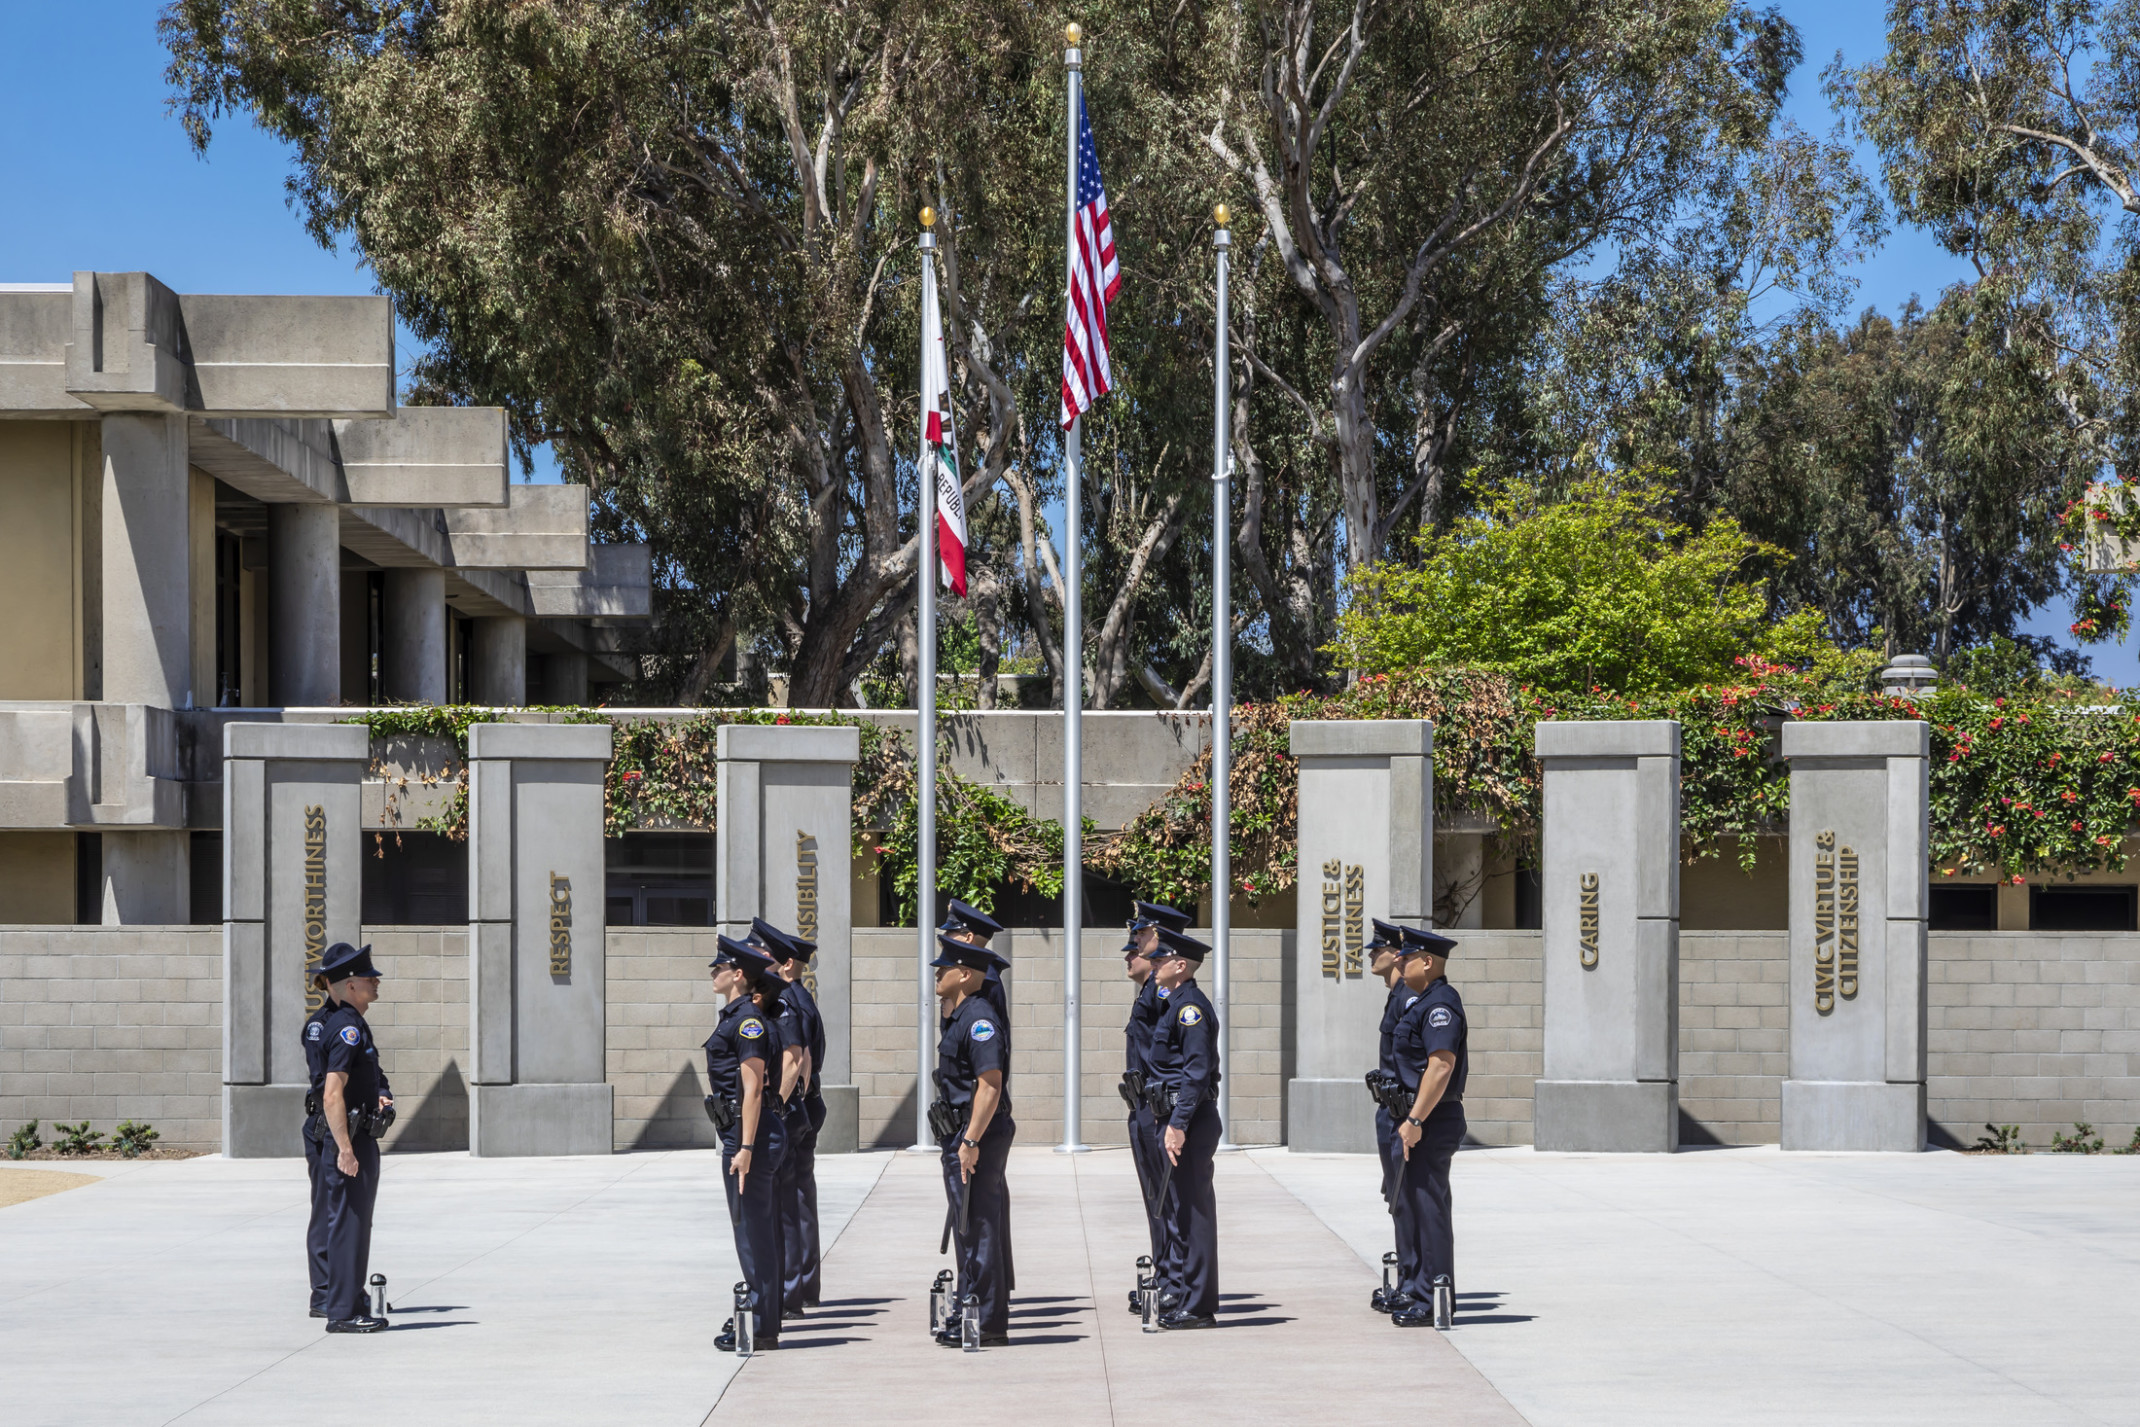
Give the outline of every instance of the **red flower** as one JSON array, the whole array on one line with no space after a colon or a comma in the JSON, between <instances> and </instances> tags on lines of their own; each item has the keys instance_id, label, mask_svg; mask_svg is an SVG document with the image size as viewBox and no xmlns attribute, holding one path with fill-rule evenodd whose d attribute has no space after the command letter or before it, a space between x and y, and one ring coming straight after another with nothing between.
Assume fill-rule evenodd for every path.
<instances>
[{"instance_id":1,"label":"red flower","mask_svg":"<svg viewBox=\"0 0 2140 1427\"><path fill-rule=\"evenodd\" d=\"M2074 821L2071 825L2071 830L2078 832L2083 831L2083 824L2079 821Z\"/></svg>"},{"instance_id":2,"label":"red flower","mask_svg":"<svg viewBox=\"0 0 2140 1427\"><path fill-rule=\"evenodd\" d=\"M626 770L621 774L622 780L627 782L640 780L642 776L641 770Z\"/></svg>"}]
</instances>

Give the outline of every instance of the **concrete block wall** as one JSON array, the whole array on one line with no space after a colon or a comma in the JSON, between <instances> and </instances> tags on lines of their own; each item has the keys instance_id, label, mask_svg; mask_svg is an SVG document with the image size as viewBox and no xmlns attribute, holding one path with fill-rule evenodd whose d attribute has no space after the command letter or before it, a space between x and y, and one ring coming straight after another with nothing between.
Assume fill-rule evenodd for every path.
<instances>
[{"instance_id":1,"label":"concrete block wall","mask_svg":"<svg viewBox=\"0 0 2140 1427\"><path fill-rule=\"evenodd\" d=\"M46 1143L51 1143L51 1122L88 1120L107 1133L123 1118L147 1122L159 1131L159 1146L214 1152L221 1144L223 956L220 926L0 927L0 1128L10 1133L23 1122L41 1119Z\"/></svg>"},{"instance_id":2,"label":"concrete block wall","mask_svg":"<svg viewBox=\"0 0 2140 1427\"><path fill-rule=\"evenodd\" d=\"M1680 932L1680 1120L1682 1144L1775 1144L1779 1140L1781 1082L1788 1069L1787 932Z\"/></svg>"},{"instance_id":3,"label":"concrete block wall","mask_svg":"<svg viewBox=\"0 0 2140 1427\"><path fill-rule=\"evenodd\" d=\"M468 1098L469 1034L467 928L462 925L439 927L398 927L365 930L382 977L381 997L367 1014L383 1065L395 1091L397 1120L381 1144L387 1150L465 1150L468 1145Z\"/></svg>"},{"instance_id":4,"label":"concrete block wall","mask_svg":"<svg viewBox=\"0 0 2140 1427\"><path fill-rule=\"evenodd\" d=\"M716 1147L720 1141L704 1112L705 1083L703 1046L720 1014L720 1000L713 992L708 965L717 950L714 929L612 927L607 931L606 1068L613 1094L613 1141L616 1151Z\"/></svg>"},{"instance_id":5,"label":"concrete block wall","mask_svg":"<svg viewBox=\"0 0 2140 1427\"><path fill-rule=\"evenodd\" d=\"M916 934L910 929L857 929L854 942L855 1076L860 1092L861 1144L904 1147L913 1141L918 984ZM1234 932L1230 984L1230 1107L1236 1144L1276 1143L1281 1136L1281 1091L1290 1072L1283 1029L1293 933L1281 929ZM1021 1144L1055 1145L1062 1140L1062 933L1052 929L1018 929L994 942L1009 958L1013 1040L1012 1093ZM1121 930L1086 931L1082 943L1081 1139L1092 1146L1126 1143L1125 1111L1116 1089L1122 1069L1122 1033L1134 989L1122 975ZM1208 968L1199 981L1209 992L1212 979Z\"/></svg>"},{"instance_id":6,"label":"concrete block wall","mask_svg":"<svg viewBox=\"0 0 2140 1427\"><path fill-rule=\"evenodd\" d=\"M2123 1147L2140 1121L2140 937L2084 933L2005 932L2001 933L1934 933L1929 938L1928 1108L1934 1136L1971 1146L1987 1123L2018 1125L2027 1144L2046 1148L2054 1132L2070 1133L2075 1120L2091 1122L2112 1148Z\"/></svg>"},{"instance_id":7,"label":"concrete block wall","mask_svg":"<svg viewBox=\"0 0 2140 1427\"><path fill-rule=\"evenodd\" d=\"M1499 1146L1532 1144L1533 1085L1542 1070L1542 931L1471 931L1452 933L1461 939L1450 961L1450 980L1463 999L1466 1014L1469 1069L1465 1100L1468 1138L1478 1143Z\"/></svg>"}]
</instances>

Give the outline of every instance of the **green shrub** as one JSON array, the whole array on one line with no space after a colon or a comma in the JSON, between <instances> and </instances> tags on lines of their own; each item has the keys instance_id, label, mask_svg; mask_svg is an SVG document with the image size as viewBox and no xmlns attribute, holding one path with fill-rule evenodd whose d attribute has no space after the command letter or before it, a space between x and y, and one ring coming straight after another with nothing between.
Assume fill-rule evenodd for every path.
<instances>
[{"instance_id":1,"label":"green shrub","mask_svg":"<svg viewBox=\"0 0 2140 1427\"><path fill-rule=\"evenodd\" d=\"M127 1120L120 1123L113 1134L112 1147L117 1149L124 1158L131 1159L150 1149L154 1141L159 1138L159 1133L147 1124Z\"/></svg>"},{"instance_id":2,"label":"green shrub","mask_svg":"<svg viewBox=\"0 0 2140 1427\"><path fill-rule=\"evenodd\" d=\"M62 1137L54 1147L60 1155L87 1155L101 1148L99 1142L105 1138L104 1132L94 1132L89 1129L89 1122L85 1120L72 1127L62 1122L55 1122L55 1130Z\"/></svg>"},{"instance_id":3,"label":"green shrub","mask_svg":"<svg viewBox=\"0 0 2140 1427\"><path fill-rule=\"evenodd\" d=\"M44 1145L39 1132L39 1121L33 1120L18 1128L11 1136L8 1145L8 1157L12 1160L21 1160Z\"/></svg>"},{"instance_id":4,"label":"green shrub","mask_svg":"<svg viewBox=\"0 0 2140 1427\"><path fill-rule=\"evenodd\" d=\"M1979 1138L1975 1146L1977 1150L1991 1153L2010 1154L2024 1153L2026 1149L2016 1125L1995 1126L1987 1122L1985 1126L1987 1133Z\"/></svg>"},{"instance_id":5,"label":"green shrub","mask_svg":"<svg viewBox=\"0 0 2140 1427\"><path fill-rule=\"evenodd\" d=\"M2089 1122L2074 1122L2074 1133L2071 1137L2054 1131L2051 1147L2054 1153L2098 1154L2103 1152L2104 1141Z\"/></svg>"}]
</instances>

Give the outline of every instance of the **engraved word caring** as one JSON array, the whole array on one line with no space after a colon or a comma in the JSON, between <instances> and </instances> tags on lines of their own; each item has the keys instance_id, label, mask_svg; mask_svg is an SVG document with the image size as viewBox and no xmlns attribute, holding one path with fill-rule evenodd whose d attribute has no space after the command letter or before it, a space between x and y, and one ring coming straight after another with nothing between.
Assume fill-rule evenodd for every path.
<instances>
[{"instance_id":1,"label":"engraved word caring","mask_svg":"<svg viewBox=\"0 0 2140 1427\"><path fill-rule=\"evenodd\" d=\"M307 805L304 814L304 885L303 916L307 1013L317 1011L325 1002L325 994L312 986L312 979L326 946L326 881L325 877L326 821L322 805Z\"/></svg>"},{"instance_id":2,"label":"engraved word caring","mask_svg":"<svg viewBox=\"0 0 2140 1427\"><path fill-rule=\"evenodd\" d=\"M1598 962L1600 918L1599 913L1599 877L1594 871L1581 874L1579 885L1579 933L1580 963L1585 969L1595 968Z\"/></svg>"},{"instance_id":3,"label":"engraved word caring","mask_svg":"<svg viewBox=\"0 0 2140 1427\"><path fill-rule=\"evenodd\" d=\"M1322 973L1335 979L1361 976L1364 971L1364 943L1365 903L1363 866L1330 859L1323 864L1322 917Z\"/></svg>"},{"instance_id":4,"label":"engraved word caring","mask_svg":"<svg viewBox=\"0 0 2140 1427\"><path fill-rule=\"evenodd\" d=\"M1818 1014L1832 1013L1838 993L1844 999L1854 999L1859 989L1860 916L1859 859L1854 849L1846 845L1838 847L1834 830L1821 830L1815 837L1814 881L1815 976L1813 997Z\"/></svg>"},{"instance_id":5,"label":"engraved word caring","mask_svg":"<svg viewBox=\"0 0 2140 1427\"><path fill-rule=\"evenodd\" d=\"M817 839L798 829L796 836L796 918L798 936L813 942L817 941L819 928L819 865ZM817 991L817 977L814 957L804 963L802 979L806 990L814 997Z\"/></svg>"},{"instance_id":6,"label":"engraved word caring","mask_svg":"<svg viewBox=\"0 0 2140 1427\"><path fill-rule=\"evenodd\" d=\"M549 923L550 974L555 978L570 977L572 955L572 899L570 879L553 872L549 874L550 901Z\"/></svg>"}]
</instances>

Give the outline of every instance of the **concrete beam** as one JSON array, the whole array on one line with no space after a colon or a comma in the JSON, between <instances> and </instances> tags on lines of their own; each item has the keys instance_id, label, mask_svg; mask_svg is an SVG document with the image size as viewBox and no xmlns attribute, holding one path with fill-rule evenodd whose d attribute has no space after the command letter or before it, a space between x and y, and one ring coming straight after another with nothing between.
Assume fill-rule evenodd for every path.
<instances>
[{"instance_id":1,"label":"concrete beam","mask_svg":"<svg viewBox=\"0 0 2140 1427\"><path fill-rule=\"evenodd\" d=\"M0 284L0 411L12 417L84 417L94 409L66 390L66 351L72 328L72 284Z\"/></svg>"},{"instance_id":2,"label":"concrete beam","mask_svg":"<svg viewBox=\"0 0 2140 1427\"><path fill-rule=\"evenodd\" d=\"M267 504L331 504L337 500L341 485L329 424L325 420L252 418L208 419L196 417L189 421L189 456L191 463L237 490Z\"/></svg>"},{"instance_id":3,"label":"concrete beam","mask_svg":"<svg viewBox=\"0 0 2140 1427\"><path fill-rule=\"evenodd\" d=\"M590 514L586 487L575 485L519 485L510 486L509 506L501 509L462 509L443 512L453 565L464 568L526 570L583 569L588 564Z\"/></svg>"},{"instance_id":4,"label":"concrete beam","mask_svg":"<svg viewBox=\"0 0 2140 1427\"><path fill-rule=\"evenodd\" d=\"M509 450L505 410L494 407L404 407L392 421L334 421L333 434L340 454L345 503L360 506L435 508L507 507L509 499Z\"/></svg>"},{"instance_id":5,"label":"concrete beam","mask_svg":"<svg viewBox=\"0 0 2140 1427\"><path fill-rule=\"evenodd\" d=\"M651 548L644 544L590 545L588 564L579 570L530 570L526 579L534 614L549 618L645 618L651 615Z\"/></svg>"}]
</instances>

